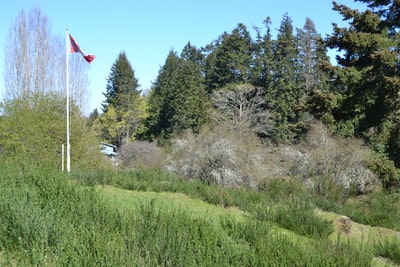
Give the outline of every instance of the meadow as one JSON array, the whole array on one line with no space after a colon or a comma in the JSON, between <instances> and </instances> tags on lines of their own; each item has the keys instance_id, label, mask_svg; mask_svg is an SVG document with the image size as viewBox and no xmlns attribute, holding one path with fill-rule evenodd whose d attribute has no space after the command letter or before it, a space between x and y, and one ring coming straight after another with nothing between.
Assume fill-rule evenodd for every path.
<instances>
[{"instance_id":1,"label":"meadow","mask_svg":"<svg viewBox=\"0 0 400 267\"><path fill-rule=\"evenodd\" d=\"M10 161L5 161L0 164L0 266L395 266L400 264L399 206L400 199L398 194L373 193L362 199L355 198L345 201L319 196L312 192L294 180L273 180L260 191L245 187L225 188L195 180L189 181L160 170L86 170L74 171L68 175L48 168Z\"/></svg>"}]
</instances>

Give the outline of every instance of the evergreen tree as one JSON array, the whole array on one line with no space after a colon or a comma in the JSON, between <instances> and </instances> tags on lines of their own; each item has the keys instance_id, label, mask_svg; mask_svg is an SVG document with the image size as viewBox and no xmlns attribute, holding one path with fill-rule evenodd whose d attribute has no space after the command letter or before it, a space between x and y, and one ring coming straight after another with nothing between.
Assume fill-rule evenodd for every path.
<instances>
[{"instance_id":1,"label":"evergreen tree","mask_svg":"<svg viewBox=\"0 0 400 267\"><path fill-rule=\"evenodd\" d=\"M134 71L126 56L125 52L121 52L112 66L106 89L106 93L103 94L106 98L103 104L103 113L99 121L102 128L102 139L119 147L123 144L123 140L127 142L135 137L135 134L145 116L145 104L144 100L140 95L138 80L135 77ZM115 134L111 135L107 134L111 128L116 128L120 129ZM112 107L112 114L107 114ZM109 117L113 117L114 119L110 121Z\"/></svg>"},{"instance_id":2,"label":"evergreen tree","mask_svg":"<svg viewBox=\"0 0 400 267\"><path fill-rule=\"evenodd\" d=\"M165 63L161 69L149 97L149 116L146 122L148 131L147 138L153 139L157 137L170 138L174 133L178 133L186 129L191 129L196 132L199 130L202 125L208 121L209 99L205 90L204 81L204 77L202 73L200 52L189 44L183 50L181 59L174 51L170 51Z\"/></svg>"},{"instance_id":3,"label":"evergreen tree","mask_svg":"<svg viewBox=\"0 0 400 267\"><path fill-rule=\"evenodd\" d=\"M217 71L216 64L216 51L222 40L222 36L221 36L216 40L214 41L210 44L203 48L203 53L205 54L204 65L204 71L205 79L206 91L210 94L217 88L219 87Z\"/></svg>"},{"instance_id":4,"label":"evergreen tree","mask_svg":"<svg viewBox=\"0 0 400 267\"><path fill-rule=\"evenodd\" d=\"M138 80L135 78L134 71L125 53L126 52L121 52L112 66L111 72L107 81L106 92L104 95L106 99L103 104L103 111L106 112L109 105L113 105L115 107L121 107L125 108L131 104L132 97L140 95Z\"/></svg>"},{"instance_id":5,"label":"evergreen tree","mask_svg":"<svg viewBox=\"0 0 400 267\"><path fill-rule=\"evenodd\" d=\"M275 43L272 39L271 30L271 21L268 16L264 21L266 32L263 36L259 28L255 28L257 35L256 40L254 44L254 50L253 61L251 71L251 83L256 86L261 86L265 88L269 88L272 80L273 59L274 47Z\"/></svg>"},{"instance_id":6,"label":"evergreen tree","mask_svg":"<svg viewBox=\"0 0 400 267\"><path fill-rule=\"evenodd\" d=\"M202 62L203 62L203 57L200 51L188 43L184 48L181 55L180 65L178 71L178 87L184 95L183 102L177 106L180 110L175 118L178 124L182 125L178 127L178 131L186 129L192 129L195 133L199 132L201 126L209 121L209 111L211 107L211 103L206 91L205 87L204 74ZM182 121L186 123L182 124Z\"/></svg>"},{"instance_id":7,"label":"evergreen tree","mask_svg":"<svg viewBox=\"0 0 400 267\"><path fill-rule=\"evenodd\" d=\"M92 127L95 121L99 119L100 118L100 114L97 108L95 108L89 115L87 119L87 123L88 127Z\"/></svg>"},{"instance_id":8,"label":"evergreen tree","mask_svg":"<svg viewBox=\"0 0 400 267\"><path fill-rule=\"evenodd\" d=\"M208 60L207 69L208 80L212 82L208 83L211 88L208 89L209 92L217 88L221 88L230 83L245 83L250 81L251 73L250 71L252 62L252 54L253 46L251 37L245 25L240 23L232 32L231 34L224 33L214 45L212 46L213 50L209 56L213 60Z\"/></svg>"},{"instance_id":9,"label":"evergreen tree","mask_svg":"<svg viewBox=\"0 0 400 267\"><path fill-rule=\"evenodd\" d=\"M381 23L380 28L382 29L387 28L390 36L393 37L397 34L400 26L400 2L395 0L358 0L359 2L363 2L367 4L369 8L371 8L374 12L376 14L381 18Z\"/></svg>"},{"instance_id":10,"label":"evergreen tree","mask_svg":"<svg viewBox=\"0 0 400 267\"><path fill-rule=\"evenodd\" d=\"M148 100L149 106L149 116L146 121L146 128L148 129L147 138L154 139L162 135L167 136L171 135L172 129L171 118L173 114L173 108L169 100L174 98L172 94L177 92L175 83L176 79L179 58L175 52L171 50L168 55L164 65L161 68L156 80L151 89Z\"/></svg>"},{"instance_id":11,"label":"evergreen tree","mask_svg":"<svg viewBox=\"0 0 400 267\"><path fill-rule=\"evenodd\" d=\"M342 28L335 25L333 34L326 39L330 48L339 49L345 53L337 58L340 66L333 69L335 76L335 82L343 96L343 100L334 115L338 123L337 131L343 134L353 134L365 137L377 151L389 154L399 167L400 156L398 151L399 145L400 100L399 95L400 91L399 54L399 42L397 34L400 24L397 18L400 10L398 1L389 0L385 1L365 1L373 10L360 11L351 9L346 6L334 3L334 9L340 13L345 19L350 21L350 27Z\"/></svg>"},{"instance_id":12,"label":"evergreen tree","mask_svg":"<svg viewBox=\"0 0 400 267\"><path fill-rule=\"evenodd\" d=\"M334 24L334 34L328 37L327 42L330 47L340 49L344 52L343 56L337 56L340 67L334 69L336 76L336 83L341 86L341 91L345 97L340 108L336 114L337 119L350 123L355 134L359 134L369 128L379 125L396 107L396 102L398 90L396 75L397 61L396 40L390 38L389 33L387 28L382 28L382 22L379 15L368 10L364 12L353 10L345 6L334 3L334 8L346 18L352 21L349 28L341 28Z\"/></svg>"},{"instance_id":13,"label":"evergreen tree","mask_svg":"<svg viewBox=\"0 0 400 267\"><path fill-rule=\"evenodd\" d=\"M300 97L299 101L302 106L306 106L306 110L316 117L328 125L331 125L333 121L331 114L332 109L335 107L335 102L336 96L331 92L330 88L329 75L327 69L331 66L324 42L320 34L317 33L314 23L310 18L306 18L305 26L301 29L297 29L297 35L299 51L299 69L300 71L299 84L302 88L304 95Z\"/></svg>"},{"instance_id":14,"label":"evergreen tree","mask_svg":"<svg viewBox=\"0 0 400 267\"><path fill-rule=\"evenodd\" d=\"M274 66L272 70L273 75L273 79L267 91L267 101L275 121L275 132L272 138L278 142L284 142L291 141L298 137L299 134L305 126L301 125L304 108L300 105L299 101L304 94L304 90L298 86L299 73L298 52L296 39L293 33L293 27L291 18L285 14L281 23L278 34L274 54Z\"/></svg>"}]
</instances>

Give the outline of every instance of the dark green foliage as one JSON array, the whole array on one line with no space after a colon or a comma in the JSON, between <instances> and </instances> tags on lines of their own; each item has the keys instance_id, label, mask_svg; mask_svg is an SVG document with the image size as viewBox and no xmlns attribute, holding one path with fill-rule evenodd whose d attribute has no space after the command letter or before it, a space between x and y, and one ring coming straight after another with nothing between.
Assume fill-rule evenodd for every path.
<instances>
[{"instance_id":1,"label":"dark green foliage","mask_svg":"<svg viewBox=\"0 0 400 267\"><path fill-rule=\"evenodd\" d=\"M100 115L97 108L93 110L89 115L88 120L87 118L87 123L88 127L92 127L94 123L98 118L99 120Z\"/></svg>"},{"instance_id":2,"label":"dark green foliage","mask_svg":"<svg viewBox=\"0 0 400 267\"><path fill-rule=\"evenodd\" d=\"M272 70L274 65L273 60L275 44L275 40L272 39L271 28L271 20L268 16L263 22L267 31L262 35L260 28L255 28L257 34L256 39L253 45L254 47L253 51L254 55L251 71L251 79L250 83L256 86L260 86L264 88L268 88L272 80Z\"/></svg>"},{"instance_id":3,"label":"dark green foliage","mask_svg":"<svg viewBox=\"0 0 400 267\"><path fill-rule=\"evenodd\" d=\"M334 33L326 39L328 47L342 50L345 54L337 57L340 66L331 69L337 90L342 96L339 102L338 108L334 110L333 115L336 122L336 131L342 134L363 136L375 150L388 155L390 159L398 160L397 146L398 142L397 137L399 116L398 111L400 104L398 96L400 80L398 70L399 59L398 54L398 38L393 34L393 30L398 30L398 23L393 20L398 11L398 5L390 1L361 1L367 2L377 9L363 11L353 10L345 6L334 3L334 9L340 13L351 25L347 28L342 28L334 24Z\"/></svg>"},{"instance_id":4,"label":"dark green foliage","mask_svg":"<svg viewBox=\"0 0 400 267\"><path fill-rule=\"evenodd\" d=\"M305 129L304 120L304 103L301 102L305 95L305 90L299 84L299 73L298 50L296 39L293 33L293 27L291 19L286 13L282 20L279 30L275 48L273 61L274 65L272 69L273 75L271 83L269 85L266 96L269 110L272 112L275 122L275 131L271 137L275 142L282 142L295 141L302 133Z\"/></svg>"},{"instance_id":5,"label":"dark green foliage","mask_svg":"<svg viewBox=\"0 0 400 267\"><path fill-rule=\"evenodd\" d=\"M139 86L137 77L135 78L134 72L125 52L121 52L118 56L111 68L111 72L109 76L105 95L106 99L103 105L103 112L106 112L109 105L119 108L126 109L130 104L128 100L134 96L137 96L141 93L138 89Z\"/></svg>"},{"instance_id":6,"label":"dark green foliage","mask_svg":"<svg viewBox=\"0 0 400 267\"><path fill-rule=\"evenodd\" d=\"M369 8L373 9L383 20L382 28L383 27L384 27L388 28L391 35L395 35L397 32L397 30L400 25L400 4L398 1L390 0L359 0L359 1L367 4Z\"/></svg>"},{"instance_id":7,"label":"dark green foliage","mask_svg":"<svg viewBox=\"0 0 400 267\"><path fill-rule=\"evenodd\" d=\"M149 97L149 116L145 123L148 131L146 138L152 139L159 137L168 139L175 133L179 133L186 129L190 129L196 132L208 121L208 111L211 106L205 90L198 51L189 44L185 48L181 58L177 56L175 52L171 50L164 65L161 69Z\"/></svg>"},{"instance_id":8,"label":"dark green foliage","mask_svg":"<svg viewBox=\"0 0 400 267\"><path fill-rule=\"evenodd\" d=\"M214 89L223 87L231 83L245 83L250 81L250 69L252 61L252 42L250 34L245 25L239 23L237 27L229 34L225 34L220 37L220 41L213 52L215 55L215 60L212 66L208 66L208 68L214 70L213 72L208 72L209 79L215 81L208 90L210 92Z\"/></svg>"},{"instance_id":9,"label":"dark green foliage","mask_svg":"<svg viewBox=\"0 0 400 267\"><path fill-rule=\"evenodd\" d=\"M337 105L337 96L330 90L329 77L329 73L325 70L331 66L327 53L324 42L320 34L317 33L313 21L309 18L307 18L304 27L301 29L297 29L297 35L299 50L299 69L300 73L299 81L299 85L304 93L304 95L300 96L299 103L303 108L303 112L308 112L328 126L331 126L333 122L331 112Z\"/></svg>"},{"instance_id":10,"label":"dark green foliage","mask_svg":"<svg viewBox=\"0 0 400 267\"><path fill-rule=\"evenodd\" d=\"M381 156L382 157L377 157L371 162L370 167L380 178L382 182L383 188L388 192L392 192L396 190L400 187L400 176L399 171L395 166L393 161Z\"/></svg>"}]
</instances>

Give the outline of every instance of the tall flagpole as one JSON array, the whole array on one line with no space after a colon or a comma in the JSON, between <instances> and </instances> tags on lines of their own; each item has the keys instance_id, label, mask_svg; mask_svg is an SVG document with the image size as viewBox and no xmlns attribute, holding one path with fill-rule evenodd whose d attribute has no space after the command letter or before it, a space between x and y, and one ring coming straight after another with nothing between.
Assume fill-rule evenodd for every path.
<instances>
[{"instance_id":1,"label":"tall flagpole","mask_svg":"<svg viewBox=\"0 0 400 267\"><path fill-rule=\"evenodd\" d=\"M70 127L69 122L70 124L69 115L69 73L68 69L69 61L69 44L68 36L69 38L68 28L66 31L66 144L66 168L67 172L70 172Z\"/></svg>"}]
</instances>

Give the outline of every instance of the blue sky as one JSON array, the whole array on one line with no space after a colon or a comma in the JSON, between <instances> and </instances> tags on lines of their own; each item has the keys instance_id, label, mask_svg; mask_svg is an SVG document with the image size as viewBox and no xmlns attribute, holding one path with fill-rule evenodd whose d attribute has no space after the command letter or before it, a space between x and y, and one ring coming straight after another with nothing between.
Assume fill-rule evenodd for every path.
<instances>
[{"instance_id":1,"label":"blue sky","mask_svg":"<svg viewBox=\"0 0 400 267\"><path fill-rule=\"evenodd\" d=\"M99 0L70 0L66 1L46 0L14 0L2 3L0 13L0 95L3 95L4 88L3 77L4 55L4 48L9 29L14 22L21 8L27 11L37 4L50 20L53 34L64 36L67 28L84 50L90 54L95 54L96 58L90 66L89 104L86 113L96 108L100 108L111 67L120 52L125 51L139 81L142 90L150 89L152 82L156 79L159 70L171 49L179 54L188 41L198 48L210 43L224 32L231 32L240 23L246 25L254 40L253 26L263 27L263 21L267 16L271 17L273 34L280 25L283 15L287 12L292 19L294 28L302 28L307 17L311 18L315 23L317 31L324 37L332 32L332 21L342 25L346 25L339 14L332 10L332 1L328 0L251 0L247 1L239 0L204 0L200 1L180 0L151 0L141 1L115 0L111 1ZM349 0L335 0L338 2L354 8L364 9L362 4Z\"/></svg>"}]
</instances>

